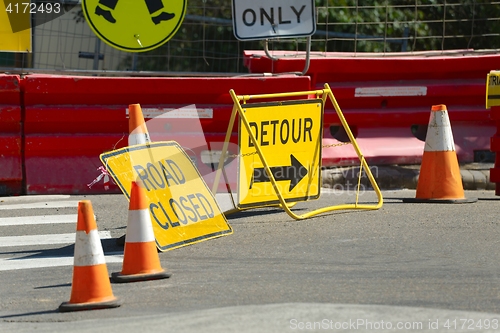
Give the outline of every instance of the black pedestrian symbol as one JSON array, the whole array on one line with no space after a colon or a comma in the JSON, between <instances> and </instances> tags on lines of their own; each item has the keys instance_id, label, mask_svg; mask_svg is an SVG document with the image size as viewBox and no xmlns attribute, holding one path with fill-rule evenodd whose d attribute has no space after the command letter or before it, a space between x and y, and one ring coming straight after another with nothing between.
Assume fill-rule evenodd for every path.
<instances>
[{"instance_id":1,"label":"black pedestrian symbol","mask_svg":"<svg viewBox=\"0 0 500 333\"><path fill-rule=\"evenodd\" d=\"M119 0L100 0L95 10L95 15L101 16L109 22L114 24L116 21L112 14L112 10L114 10ZM152 15L156 12L163 9L164 7L162 0L144 0L149 11L150 15ZM155 25L159 24L163 21L167 21L175 17L175 13L169 13L163 10L160 14L150 17ZM104 9L98 5L104 6L110 9Z\"/></svg>"}]
</instances>

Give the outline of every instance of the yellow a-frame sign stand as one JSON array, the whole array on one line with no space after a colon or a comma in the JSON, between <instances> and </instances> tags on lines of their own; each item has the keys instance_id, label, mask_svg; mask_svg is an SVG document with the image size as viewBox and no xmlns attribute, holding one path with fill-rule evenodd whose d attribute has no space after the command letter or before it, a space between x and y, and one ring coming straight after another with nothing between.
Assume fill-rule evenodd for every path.
<instances>
[{"instance_id":1,"label":"yellow a-frame sign stand","mask_svg":"<svg viewBox=\"0 0 500 333\"><path fill-rule=\"evenodd\" d=\"M265 181L270 183L277 200L268 202L272 204L279 204L286 212L291 217L298 220L305 219L320 214L337 210L355 209L372 210L379 209L383 204L383 198L380 190L362 153L328 84L325 84L324 89L311 91L238 96L232 89L230 93L234 103L232 114L229 122L223 147L214 181L213 191L215 195L221 175L224 170L224 160L227 154L229 142L236 117L238 115L246 133L249 137L249 145L253 147L258 158L258 162L263 165L259 181ZM265 121L266 128L262 125L259 141L255 132L259 131L256 124L248 121L245 108L255 104L246 104L248 100L265 99L275 99L316 95L316 99L323 109L328 97L332 103L346 133L357 154L361 164L355 203L330 206L314 210L301 215L295 214L290 208L294 202L313 197L307 195L310 191L309 187L305 191L305 195L298 199L285 197L283 187L278 185L276 167L270 165L264 154L262 145L269 145L272 136L267 137L266 142L262 138L264 133L268 133L264 129L273 129L270 125L279 126L277 121ZM364 170L378 198L377 204L358 204L358 198L361 176L362 170ZM312 128L313 120L308 118L297 120L298 135L295 142L304 141L308 138L312 138L311 131L306 132ZM293 165L296 161L296 165L291 167L307 170L296 158L291 155ZM276 105L294 105L301 102L283 101ZM290 188L296 185L295 183L303 178L298 180L290 181ZM302 104L311 104L309 99L303 99ZM236 211L240 210L241 206L235 204ZM307 181L308 187L315 181ZM320 165L311 164L319 170ZM274 135L271 141L278 141ZM298 137L302 129L302 138ZM314 159L319 155L315 152ZM280 166L279 171L285 170ZM320 116L324 114L322 108ZM291 126L286 119L287 126ZM318 132L322 134L322 129ZM282 135L281 140L285 140Z\"/></svg>"}]
</instances>

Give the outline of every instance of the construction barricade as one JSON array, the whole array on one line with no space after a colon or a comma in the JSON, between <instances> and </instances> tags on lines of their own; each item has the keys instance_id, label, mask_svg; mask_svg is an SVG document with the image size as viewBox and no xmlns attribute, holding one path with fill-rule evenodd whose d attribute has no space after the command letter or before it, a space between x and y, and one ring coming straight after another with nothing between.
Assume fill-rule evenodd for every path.
<instances>
[{"instance_id":1,"label":"construction barricade","mask_svg":"<svg viewBox=\"0 0 500 333\"><path fill-rule=\"evenodd\" d=\"M304 219L326 212L343 209L379 209L383 203L382 195L367 163L329 86L325 83L325 88L321 90L255 95L236 95L234 90L229 91L234 103L233 111L228 126L226 137L214 183L216 186L225 170L223 162L228 153L227 149L231 133L237 118L239 120L238 188L234 204L234 210L273 205L280 205L293 219ZM377 204L359 204L357 195L355 204L337 205L319 209L300 215L293 212L290 208L294 203L319 198L321 191L321 172L324 105L330 100L358 157L361 171L365 172L378 198ZM234 191L229 188L229 193L234 201ZM254 102L263 99L271 100L269 102ZM215 194L217 190L215 185L212 190ZM358 194L360 184L358 179Z\"/></svg>"}]
</instances>

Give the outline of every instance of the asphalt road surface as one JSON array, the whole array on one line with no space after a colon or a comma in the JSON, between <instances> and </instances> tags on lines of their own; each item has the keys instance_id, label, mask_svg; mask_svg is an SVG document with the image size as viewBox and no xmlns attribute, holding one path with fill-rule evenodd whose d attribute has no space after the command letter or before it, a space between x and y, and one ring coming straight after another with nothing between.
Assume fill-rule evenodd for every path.
<instances>
[{"instance_id":1,"label":"asphalt road surface","mask_svg":"<svg viewBox=\"0 0 500 333\"><path fill-rule=\"evenodd\" d=\"M125 233L128 203L122 194L86 196L35 196L0 198L0 332L129 332L284 332L343 331L355 332L382 331L448 332L500 331L500 199L491 191L466 192L466 196L479 198L478 202L469 204L413 204L401 202L403 197L414 197L414 190L384 191L384 204L381 209L369 211L339 211L296 222L278 208L252 209L227 216L233 234L159 254L163 268L172 274L169 279L125 284L112 284L113 293L121 300L122 306L113 309L60 313L57 308L70 297L77 202L83 199L92 200L109 273L120 271L123 249L115 240ZM334 192L325 189L319 200L297 204L293 209L299 214L319 207L355 201L353 191ZM377 200L374 192L366 191L359 198L360 202L373 203Z\"/></svg>"}]
</instances>

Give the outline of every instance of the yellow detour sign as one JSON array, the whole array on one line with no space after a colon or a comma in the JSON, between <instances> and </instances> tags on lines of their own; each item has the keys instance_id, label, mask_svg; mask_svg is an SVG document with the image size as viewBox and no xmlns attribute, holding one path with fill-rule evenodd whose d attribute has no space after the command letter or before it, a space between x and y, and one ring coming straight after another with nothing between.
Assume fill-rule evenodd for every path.
<instances>
[{"instance_id":1,"label":"yellow detour sign","mask_svg":"<svg viewBox=\"0 0 500 333\"><path fill-rule=\"evenodd\" d=\"M172 38L180 27L185 15L188 0L82 0L82 9L89 25L96 35L109 45L121 50L131 52L140 52L152 50L162 45Z\"/></svg>"},{"instance_id":2,"label":"yellow detour sign","mask_svg":"<svg viewBox=\"0 0 500 333\"><path fill-rule=\"evenodd\" d=\"M132 146L105 153L100 156L102 162L120 188L128 199L130 199L131 181L140 181L146 190L146 194L149 200L149 209L157 245L160 250L164 251L225 235L231 234L232 230L220 209L213 195L188 156L180 146L174 141L170 141Z\"/></svg>"},{"instance_id":3,"label":"yellow detour sign","mask_svg":"<svg viewBox=\"0 0 500 333\"><path fill-rule=\"evenodd\" d=\"M256 152L255 143L259 146L281 193L286 202L304 201L310 199L317 199L320 194L321 182L320 178L323 117L323 99L318 99L301 100L248 104L241 105L248 125L256 141L252 140L244 120L240 117L239 136L239 144L240 150L238 184L238 207L247 208L280 203L275 190L266 171L262 160Z\"/></svg>"},{"instance_id":4,"label":"yellow detour sign","mask_svg":"<svg viewBox=\"0 0 500 333\"><path fill-rule=\"evenodd\" d=\"M253 95L237 95L232 88L229 92L234 104L214 181L217 185L224 170L224 160L227 156L229 144L236 117L239 116L239 142L238 209L277 204L292 218L300 220L331 211L345 209L379 209L383 203L382 195L366 161L328 84L325 84L324 89L320 90ZM320 175L323 125L323 111L325 103L328 99L332 102L335 111L360 161L360 175L354 203L324 207L298 215L290 209L293 203L300 200L314 199L319 197L321 179ZM377 204L363 204L358 202L362 169L365 172L378 198ZM246 103L260 99L281 99L291 97L316 95L316 99L296 100L288 100L269 103Z\"/></svg>"},{"instance_id":5,"label":"yellow detour sign","mask_svg":"<svg viewBox=\"0 0 500 333\"><path fill-rule=\"evenodd\" d=\"M490 72L487 77L486 94L486 108L490 108L492 106L499 106L500 104L500 71L490 71Z\"/></svg>"},{"instance_id":6,"label":"yellow detour sign","mask_svg":"<svg viewBox=\"0 0 500 333\"><path fill-rule=\"evenodd\" d=\"M30 5L30 1L0 1L0 52L4 51L13 52L31 52L32 48L31 31L31 18L29 10L25 10L26 5Z\"/></svg>"}]
</instances>

